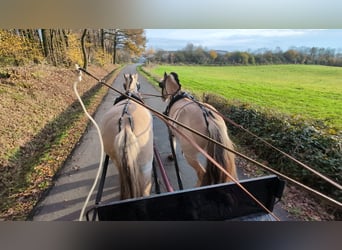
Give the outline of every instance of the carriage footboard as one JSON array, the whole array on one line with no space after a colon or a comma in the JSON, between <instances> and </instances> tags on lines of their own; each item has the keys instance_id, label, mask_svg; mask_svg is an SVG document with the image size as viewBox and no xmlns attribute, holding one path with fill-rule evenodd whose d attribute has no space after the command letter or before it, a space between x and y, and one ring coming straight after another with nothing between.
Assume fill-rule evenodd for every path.
<instances>
[{"instance_id":1,"label":"carriage footboard","mask_svg":"<svg viewBox=\"0 0 342 250\"><path fill-rule=\"evenodd\" d=\"M250 197L234 183L219 184L162 194L153 195L148 197L124 200L98 205L93 209L100 221L162 221L211 220L244 220L244 218L248 218L253 221L253 217L258 218L264 215L270 215L265 211ZM275 202L282 197L285 182L273 175L268 176L243 180L239 182L265 206L272 212Z\"/></svg>"}]
</instances>

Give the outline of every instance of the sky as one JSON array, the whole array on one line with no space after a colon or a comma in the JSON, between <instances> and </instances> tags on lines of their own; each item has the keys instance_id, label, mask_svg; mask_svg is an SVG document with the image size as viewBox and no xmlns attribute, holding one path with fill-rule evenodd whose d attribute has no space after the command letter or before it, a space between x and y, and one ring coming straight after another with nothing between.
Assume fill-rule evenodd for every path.
<instances>
[{"instance_id":1,"label":"sky","mask_svg":"<svg viewBox=\"0 0 342 250\"><path fill-rule=\"evenodd\" d=\"M147 41L147 48L152 48L155 50L180 50L186 47L187 44L191 43L196 46L201 46L206 49L222 50L229 51L254 51L264 48L274 50L278 47L284 51L292 47L319 47L336 49L338 51L342 52L342 29L145 29Z\"/></svg>"}]
</instances>

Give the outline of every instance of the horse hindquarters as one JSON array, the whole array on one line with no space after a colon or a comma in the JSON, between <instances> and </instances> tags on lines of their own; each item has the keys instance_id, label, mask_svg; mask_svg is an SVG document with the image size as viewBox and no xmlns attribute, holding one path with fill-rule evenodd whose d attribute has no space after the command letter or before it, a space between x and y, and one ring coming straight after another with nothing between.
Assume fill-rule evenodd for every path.
<instances>
[{"instance_id":1,"label":"horse hindquarters","mask_svg":"<svg viewBox=\"0 0 342 250\"><path fill-rule=\"evenodd\" d=\"M141 181L139 177L139 167L137 159L139 154L140 150L138 139L133 132L129 124L126 124L124 127L115 138L114 143L114 148L116 157L116 161L120 177L121 195L121 199L125 199L143 196L143 193Z\"/></svg>"},{"instance_id":2,"label":"horse hindquarters","mask_svg":"<svg viewBox=\"0 0 342 250\"><path fill-rule=\"evenodd\" d=\"M237 176L235 162L235 155L232 153L213 142L208 141L207 150L208 154L221 166L235 179L237 179ZM233 144L229 138L227 133L227 129L225 123L221 122L216 119L210 119L208 126L208 136L212 139L222 144L228 148L233 149ZM222 183L232 180L222 171L209 160L207 160L206 172L202 181L202 185L208 185Z\"/></svg>"}]
</instances>

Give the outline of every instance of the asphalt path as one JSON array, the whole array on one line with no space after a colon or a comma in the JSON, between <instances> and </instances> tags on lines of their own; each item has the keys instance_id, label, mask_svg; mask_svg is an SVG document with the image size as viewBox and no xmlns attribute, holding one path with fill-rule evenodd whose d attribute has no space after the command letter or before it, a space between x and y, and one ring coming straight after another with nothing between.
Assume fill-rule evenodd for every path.
<instances>
[{"instance_id":1,"label":"asphalt path","mask_svg":"<svg viewBox=\"0 0 342 250\"><path fill-rule=\"evenodd\" d=\"M47 195L36 207L33 219L35 221L73 221L78 220L81 210L95 178L100 160L100 144L97 132L92 123L88 127L85 133L75 149L72 156L68 159L59 174L57 179ZM154 139L155 143L172 186L176 190L178 190L178 186L173 162L171 162L166 158L170 153L167 128L165 124L158 118L153 115L154 127ZM107 176L101 201L103 203L119 200L119 179L117 170L114 165L110 162L108 168ZM194 188L196 181L196 174L186 162L180 152L178 146L177 153L184 189ZM95 121L99 123L104 113L112 106L115 99L119 94L109 89L107 94L98 108L94 117ZM122 74L129 73L136 73L136 65L127 65L120 73L117 78L113 81L112 86L122 91L124 79ZM166 104L158 97L145 97L145 103L155 109L161 112L165 110ZM141 75L139 75L139 81L141 85L141 92L158 95L161 92L154 87ZM287 220L287 214L276 204L274 213L283 220ZM96 188L90 199L86 211L92 207L95 203ZM157 176L161 187L161 192L167 192L159 172ZM239 179L245 178L240 169L239 172ZM151 192L155 193L155 187L154 185Z\"/></svg>"}]
</instances>

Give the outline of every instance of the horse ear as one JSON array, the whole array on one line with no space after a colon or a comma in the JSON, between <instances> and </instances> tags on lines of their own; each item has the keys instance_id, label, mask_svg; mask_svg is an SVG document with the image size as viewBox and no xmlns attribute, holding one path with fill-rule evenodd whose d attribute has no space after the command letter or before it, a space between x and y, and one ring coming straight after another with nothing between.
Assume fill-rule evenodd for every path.
<instances>
[{"instance_id":1,"label":"horse ear","mask_svg":"<svg viewBox=\"0 0 342 250\"><path fill-rule=\"evenodd\" d=\"M165 71L164 74L164 80L167 76L167 73Z\"/></svg>"},{"instance_id":2,"label":"horse ear","mask_svg":"<svg viewBox=\"0 0 342 250\"><path fill-rule=\"evenodd\" d=\"M127 80L129 76L129 74L124 74L124 78Z\"/></svg>"}]
</instances>

